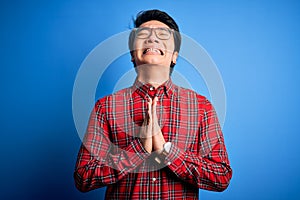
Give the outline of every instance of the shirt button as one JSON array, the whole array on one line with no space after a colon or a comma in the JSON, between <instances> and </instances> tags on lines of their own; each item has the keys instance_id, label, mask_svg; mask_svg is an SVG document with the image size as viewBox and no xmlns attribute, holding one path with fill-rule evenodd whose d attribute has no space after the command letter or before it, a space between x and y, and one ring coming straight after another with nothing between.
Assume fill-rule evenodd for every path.
<instances>
[{"instance_id":1,"label":"shirt button","mask_svg":"<svg viewBox=\"0 0 300 200\"><path fill-rule=\"evenodd\" d=\"M152 178L153 182L157 181L156 180L156 178Z\"/></svg>"},{"instance_id":2,"label":"shirt button","mask_svg":"<svg viewBox=\"0 0 300 200\"><path fill-rule=\"evenodd\" d=\"M150 87L150 91L153 91L154 89L154 87Z\"/></svg>"},{"instance_id":3,"label":"shirt button","mask_svg":"<svg viewBox=\"0 0 300 200\"><path fill-rule=\"evenodd\" d=\"M168 162L167 165L171 165L171 162Z\"/></svg>"}]
</instances>

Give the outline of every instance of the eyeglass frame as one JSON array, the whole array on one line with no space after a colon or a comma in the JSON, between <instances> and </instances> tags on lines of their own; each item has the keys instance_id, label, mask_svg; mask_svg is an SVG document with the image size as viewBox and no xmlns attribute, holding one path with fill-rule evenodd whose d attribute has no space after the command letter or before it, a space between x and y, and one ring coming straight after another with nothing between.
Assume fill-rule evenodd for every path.
<instances>
[{"instance_id":1,"label":"eyeglass frame","mask_svg":"<svg viewBox=\"0 0 300 200\"><path fill-rule=\"evenodd\" d=\"M145 39L149 38L152 34L154 29L155 36L159 39L162 40L168 40L172 37L171 36L174 32L174 30L166 27L158 27L154 28L144 27L140 27L132 29L135 31L135 38L141 39ZM168 38L161 38L161 35L160 37L158 33L157 35L157 30L159 30L160 29L167 30L169 34ZM139 37L138 34L138 30L147 30L149 33L150 34L146 36L148 37Z\"/></svg>"}]
</instances>

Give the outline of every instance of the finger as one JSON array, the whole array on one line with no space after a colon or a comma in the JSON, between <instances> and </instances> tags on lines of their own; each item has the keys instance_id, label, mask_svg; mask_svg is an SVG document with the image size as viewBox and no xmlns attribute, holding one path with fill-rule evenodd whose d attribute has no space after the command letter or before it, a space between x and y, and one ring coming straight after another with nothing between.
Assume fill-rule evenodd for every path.
<instances>
[{"instance_id":1,"label":"finger","mask_svg":"<svg viewBox=\"0 0 300 200\"><path fill-rule=\"evenodd\" d=\"M157 115L156 110L158 97L155 97L153 101L152 111L152 115L153 121L157 120Z\"/></svg>"},{"instance_id":2,"label":"finger","mask_svg":"<svg viewBox=\"0 0 300 200\"><path fill-rule=\"evenodd\" d=\"M152 111L153 107L152 109L152 103L153 103L151 98L149 98L148 101L148 125L151 121L152 123Z\"/></svg>"},{"instance_id":3,"label":"finger","mask_svg":"<svg viewBox=\"0 0 300 200\"><path fill-rule=\"evenodd\" d=\"M157 110L156 112L158 98L156 96L153 101L152 112L152 127L153 135L156 135L159 131L160 128L159 127L158 123Z\"/></svg>"},{"instance_id":4,"label":"finger","mask_svg":"<svg viewBox=\"0 0 300 200\"><path fill-rule=\"evenodd\" d=\"M146 114L142 125L144 126L149 125L150 118L152 114L151 111L152 113L152 100L150 99L148 99L147 106L147 113Z\"/></svg>"},{"instance_id":5,"label":"finger","mask_svg":"<svg viewBox=\"0 0 300 200\"><path fill-rule=\"evenodd\" d=\"M142 124L142 126L140 132L140 136L143 138L151 137L152 132L152 99L149 98L147 103L148 107L146 115ZM151 126L148 125L150 125L151 123Z\"/></svg>"},{"instance_id":6,"label":"finger","mask_svg":"<svg viewBox=\"0 0 300 200\"><path fill-rule=\"evenodd\" d=\"M152 108L152 100L150 99L148 103L148 111L146 119L147 118L146 130L144 131L146 131L146 135L147 137L151 137L152 135L152 112L151 114Z\"/></svg>"}]
</instances>

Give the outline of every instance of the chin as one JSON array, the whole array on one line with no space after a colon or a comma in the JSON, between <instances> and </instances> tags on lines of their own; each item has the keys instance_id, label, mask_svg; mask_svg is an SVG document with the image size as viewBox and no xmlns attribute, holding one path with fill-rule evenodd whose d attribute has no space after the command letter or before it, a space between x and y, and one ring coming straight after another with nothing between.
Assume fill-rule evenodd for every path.
<instances>
[{"instance_id":1,"label":"chin","mask_svg":"<svg viewBox=\"0 0 300 200\"><path fill-rule=\"evenodd\" d=\"M148 64L159 65L163 64L163 62L161 58L153 57L155 56L151 57L150 56L147 58L142 60L144 61L142 63Z\"/></svg>"}]
</instances>

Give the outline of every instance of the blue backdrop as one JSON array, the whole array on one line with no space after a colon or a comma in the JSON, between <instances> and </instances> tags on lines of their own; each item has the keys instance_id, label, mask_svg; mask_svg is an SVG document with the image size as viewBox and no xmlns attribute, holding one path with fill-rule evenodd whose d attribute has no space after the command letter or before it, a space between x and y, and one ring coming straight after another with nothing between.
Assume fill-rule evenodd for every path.
<instances>
[{"instance_id":1,"label":"blue backdrop","mask_svg":"<svg viewBox=\"0 0 300 200\"><path fill-rule=\"evenodd\" d=\"M72 176L78 150L81 142L74 125L72 114L72 90L77 71L85 58L94 47L112 35L127 30L133 24L131 19L138 11L153 8L165 9L178 23L182 32L193 38L206 49L220 70L226 90L227 98L227 115L223 130L232 167L234 171L232 180L228 189L222 193L200 191L200 199L253 200L300 199L300 173L299 144L300 136L298 127L300 71L300 26L300 3L291 0L269 1L200 1L121 1L111 0L106 3L101 1L32 1L1 1L0 11L1 29L0 35L1 47L1 79L0 90L1 132L0 199L102 199L104 188L83 194L75 189ZM115 76L119 76L132 66L125 54L118 62L120 69ZM96 94L100 96L111 92L111 85L104 86ZM177 67L182 69L185 61L181 60ZM204 87L203 94L207 93Z\"/></svg>"}]
</instances>

